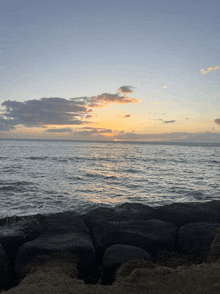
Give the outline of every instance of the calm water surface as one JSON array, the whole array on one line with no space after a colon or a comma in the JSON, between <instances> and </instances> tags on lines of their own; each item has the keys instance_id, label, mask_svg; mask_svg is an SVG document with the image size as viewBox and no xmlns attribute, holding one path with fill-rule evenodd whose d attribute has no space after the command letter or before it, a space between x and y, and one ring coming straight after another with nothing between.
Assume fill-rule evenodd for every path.
<instances>
[{"instance_id":1,"label":"calm water surface","mask_svg":"<svg viewBox=\"0 0 220 294\"><path fill-rule=\"evenodd\" d=\"M84 213L100 205L113 207L125 202L137 202L155 207L161 205L177 202L203 202L220 199L220 144L193 144L189 145L179 144L154 144L144 143L53 141L9 140L0 140L0 218L15 215L29 215L48 212L58 212L68 210L74 210L80 213Z\"/></svg>"}]
</instances>

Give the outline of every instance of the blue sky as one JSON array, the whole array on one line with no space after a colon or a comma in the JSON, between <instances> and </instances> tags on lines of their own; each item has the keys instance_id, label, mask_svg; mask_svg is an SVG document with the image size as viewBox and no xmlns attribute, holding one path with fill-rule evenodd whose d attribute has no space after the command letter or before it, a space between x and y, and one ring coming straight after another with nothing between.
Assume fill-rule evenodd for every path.
<instances>
[{"instance_id":1,"label":"blue sky","mask_svg":"<svg viewBox=\"0 0 220 294\"><path fill-rule=\"evenodd\" d=\"M220 49L220 19L220 2L216 0L206 1L145 1L83 1L58 1L2 0L0 20L1 28L0 42L1 46L0 117L0 138L40 138L108 140L168 140L220 142ZM45 120L45 112L48 117L54 118ZM83 110L78 107L83 104ZM91 104L94 100L96 105ZM72 110L68 111L69 106Z\"/></svg>"}]
</instances>

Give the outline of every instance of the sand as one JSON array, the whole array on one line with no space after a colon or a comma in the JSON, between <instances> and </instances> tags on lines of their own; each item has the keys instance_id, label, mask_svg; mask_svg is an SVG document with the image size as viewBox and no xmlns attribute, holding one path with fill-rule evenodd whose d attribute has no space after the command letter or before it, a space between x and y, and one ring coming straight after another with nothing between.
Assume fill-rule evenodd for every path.
<instances>
[{"instance_id":1,"label":"sand","mask_svg":"<svg viewBox=\"0 0 220 294\"><path fill-rule=\"evenodd\" d=\"M168 294L176 293L180 294L185 293L201 294L220 293L220 259L210 262L204 262L200 264L194 264L191 262L183 262L182 258L176 257L171 261L163 260L156 263L149 261L129 261L125 263L116 271L115 275L116 281L111 285L107 286L101 285L101 280L95 285L85 284L83 280L78 279L77 263L67 259L54 258L48 261L45 255L45 262L29 264L25 270L25 278L16 287L12 288L7 291L3 290L1 294L5 293L10 294L59 294L63 293L68 294L88 294L111 293L118 294L131 293Z\"/></svg>"}]
</instances>

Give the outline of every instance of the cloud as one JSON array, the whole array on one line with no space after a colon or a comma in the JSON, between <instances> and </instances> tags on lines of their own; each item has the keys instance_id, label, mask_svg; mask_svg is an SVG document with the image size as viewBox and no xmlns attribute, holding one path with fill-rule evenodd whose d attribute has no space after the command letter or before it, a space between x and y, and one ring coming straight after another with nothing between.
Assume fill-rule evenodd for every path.
<instances>
[{"instance_id":1,"label":"cloud","mask_svg":"<svg viewBox=\"0 0 220 294\"><path fill-rule=\"evenodd\" d=\"M16 129L13 124L14 122L11 120L7 120L0 117L0 131L10 131L14 129Z\"/></svg>"},{"instance_id":2,"label":"cloud","mask_svg":"<svg viewBox=\"0 0 220 294\"><path fill-rule=\"evenodd\" d=\"M220 119L216 119L212 121L218 125L220 125Z\"/></svg>"},{"instance_id":3,"label":"cloud","mask_svg":"<svg viewBox=\"0 0 220 294\"><path fill-rule=\"evenodd\" d=\"M54 129L49 129L45 130L45 132L60 133L69 132L73 132L72 128L63 128L59 129L53 128Z\"/></svg>"},{"instance_id":4,"label":"cloud","mask_svg":"<svg viewBox=\"0 0 220 294\"><path fill-rule=\"evenodd\" d=\"M100 128L95 128L85 127L83 128L82 128L78 130L74 131L74 135L85 136L89 137L90 136L94 136L102 134L110 134L114 132L110 129Z\"/></svg>"},{"instance_id":5,"label":"cloud","mask_svg":"<svg viewBox=\"0 0 220 294\"><path fill-rule=\"evenodd\" d=\"M138 101L138 100L134 98L130 98L126 96L120 95L118 93L114 94L105 93L100 95L91 97L86 99L89 107L101 107L105 106L109 103L125 104L132 103L137 103ZM84 97L83 97L84 99L86 98Z\"/></svg>"},{"instance_id":6,"label":"cloud","mask_svg":"<svg viewBox=\"0 0 220 294\"><path fill-rule=\"evenodd\" d=\"M217 66L209 67L207 70L201 69L201 74L210 73L208 72L215 70L213 71L219 70L219 65L215 65Z\"/></svg>"},{"instance_id":7,"label":"cloud","mask_svg":"<svg viewBox=\"0 0 220 294\"><path fill-rule=\"evenodd\" d=\"M92 123L84 119L88 119L92 117L91 112L93 107L103 107L110 103L126 104L129 103L136 103L139 101L134 98L130 98L124 95L104 93L100 95L89 97L79 97L67 99L63 98L55 97L46 98L44 97L38 100L35 99L22 102L8 100L3 102L1 105L5 108L0 117L1 129L13 129L17 125L23 125L27 127L36 127L48 125L82 125ZM128 91L127 86L121 86L123 91ZM2 123L6 126L5 128Z\"/></svg>"},{"instance_id":8,"label":"cloud","mask_svg":"<svg viewBox=\"0 0 220 294\"><path fill-rule=\"evenodd\" d=\"M130 132L126 133L117 132L119 133L115 135L112 138L112 140L131 141L162 141L179 142L200 143L198 142L205 143L209 142L212 143L220 143L220 133L214 132L193 133L183 132L164 133L160 134L139 134Z\"/></svg>"},{"instance_id":9,"label":"cloud","mask_svg":"<svg viewBox=\"0 0 220 294\"><path fill-rule=\"evenodd\" d=\"M129 86L121 86L117 91L117 92L121 92L123 94L129 93L133 93L132 87L133 88L135 87Z\"/></svg>"},{"instance_id":10,"label":"cloud","mask_svg":"<svg viewBox=\"0 0 220 294\"><path fill-rule=\"evenodd\" d=\"M39 100L30 100L23 102L11 101L9 100L2 103L5 108L4 115L8 121L12 120L11 121L13 125L21 124L28 127L48 125L67 125L65 124L77 125L86 123L88 122L81 121L86 113L90 112L85 102L77 100L73 101L68 100L63 98L42 98Z\"/></svg>"},{"instance_id":11,"label":"cloud","mask_svg":"<svg viewBox=\"0 0 220 294\"><path fill-rule=\"evenodd\" d=\"M127 114L125 115L118 115L118 117L124 118L128 118L132 116L131 114Z\"/></svg>"},{"instance_id":12,"label":"cloud","mask_svg":"<svg viewBox=\"0 0 220 294\"><path fill-rule=\"evenodd\" d=\"M163 89L167 89L167 86L163 86Z\"/></svg>"},{"instance_id":13,"label":"cloud","mask_svg":"<svg viewBox=\"0 0 220 294\"><path fill-rule=\"evenodd\" d=\"M164 123L173 123L177 121L175 120L172 120L168 121L164 121Z\"/></svg>"}]
</instances>

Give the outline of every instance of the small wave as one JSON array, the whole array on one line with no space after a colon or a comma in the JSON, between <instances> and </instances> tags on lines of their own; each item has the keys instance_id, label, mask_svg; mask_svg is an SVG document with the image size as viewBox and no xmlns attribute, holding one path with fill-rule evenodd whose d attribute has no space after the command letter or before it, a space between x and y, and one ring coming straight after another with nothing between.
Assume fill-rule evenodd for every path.
<instances>
[{"instance_id":1,"label":"small wave","mask_svg":"<svg viewBox=\"0 0 220 294\"><path fill-rule=\"evenodd\" d=\"M48 156L42 156L40 157L32 156L25 159L38 160L44 160L48 158Z\"/></svg>"},{"instance_id":2,"label":"small wave","mask_svg":"<svg viewBox=\"0 0 220 294\"><path fill-rule=\"evenodd\" d=\"M104 176L105 179L116 179L118 177L114 176Z\"/></svg>"},{"instance_id":3,"label":"small wave","mask_svg":"<svg viewBox=\"0 0 220 294\"><path fill-rule=\"evenodd\" d=\"M132 173L138 173L142 171L131 169L127 169L129 170L124 170L125 172Z\"/></svg>"},{"instance_id":4,"label":"small wave","mask_svg":"<svg viewBox=\"0 0 220 294\"><path fill-rule=\"evenodd\" d=\"M14 168L13 168L6 167L1 170L5 173L10 173L14 172Z\"/></svg>"},{"instance_id":5,"label":"small wave","mask_svg":"<svg viewBox=\"0 0 220 294\"><path fill-rule=\"evenodd\" d=\"M67 177L68 180L83 180L85 179L80 176L76 176L78 177Z\"/></svg>"},{"instance_id":6,"label":"small wave","mask_svg":"<svg viewBox=\"0 0 220 294\"><path fill-rule=\"evenodd\" d=\"M32 185L34 183L30 182L23 181L13 182L8 182L0 181L0 183L2 186L1 185L0 190L5 191L22 191L24 190L24 186L28 185Z\"/></svg>"},{"instance_id":7,"label":"small wave","mask_svg":"<svg viewBox=\"0 0 220 294\"><path fill-rule=\"evenodd\" d=\"M189 196L193 196L195 199L200 200L204 199L205 194L203 192L199 191L193 191L191 192L190 192L186 195Z\"/></svg>"},{"instance_id":8,"label":"small wave","mask_svg":"<svg viewBox=\"0 0 220 294\"><path fill-rule=\"evenodd\" d=\"M100 175L96 174L88 173L84 176L91 177L100 177Z\"/></svg>"},{"instance_id":9,"label":"small wave","mask_svg":"<svg viewBox=\"0 0 220 294\"><path fill-rule=\"evenodd\" d=\"M74 157L69 157L68 160L71 161L80 160L84 160L87 158L83 157L80 157L76 156Z\"/></svg>"}]
</instances>

